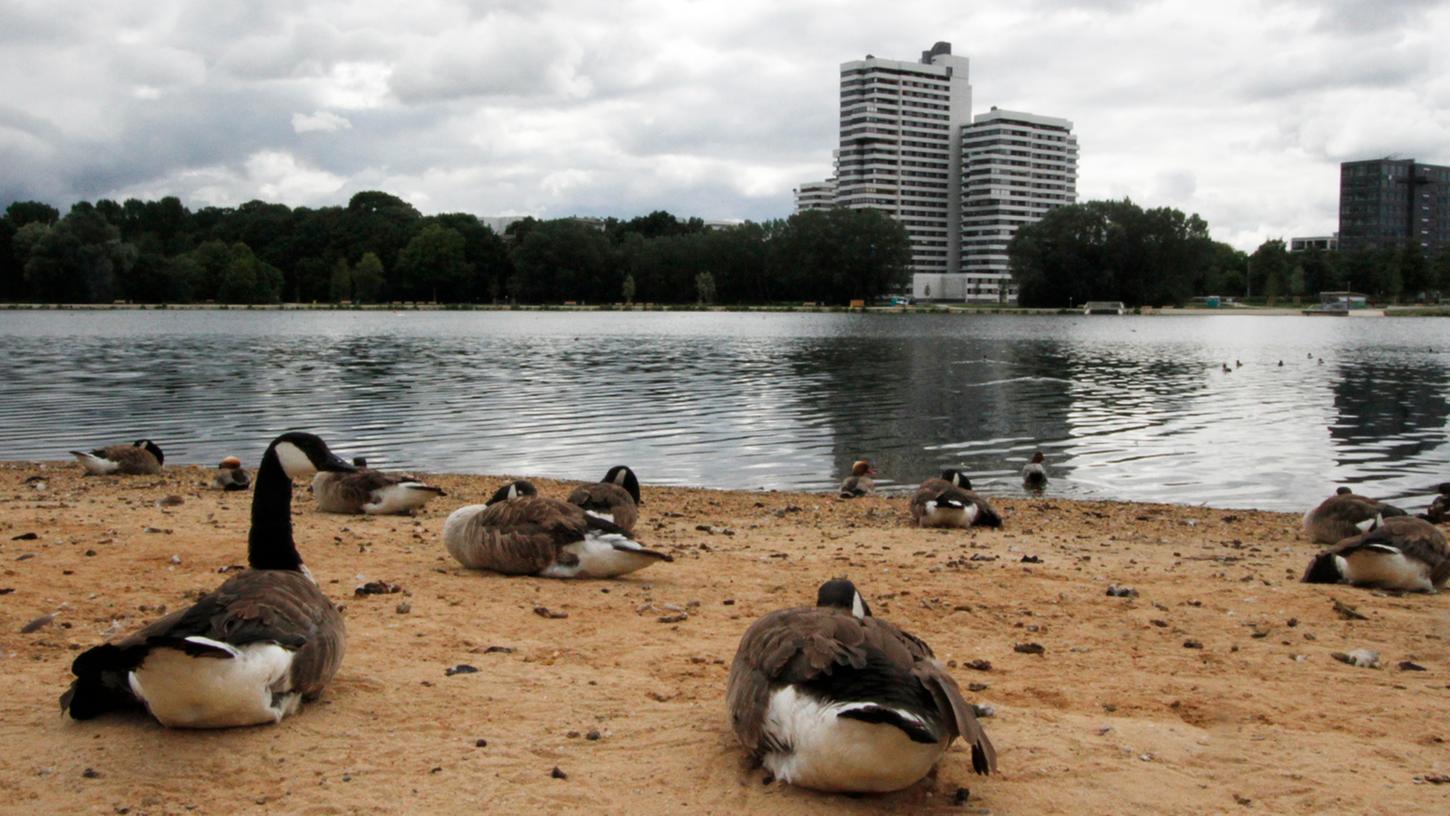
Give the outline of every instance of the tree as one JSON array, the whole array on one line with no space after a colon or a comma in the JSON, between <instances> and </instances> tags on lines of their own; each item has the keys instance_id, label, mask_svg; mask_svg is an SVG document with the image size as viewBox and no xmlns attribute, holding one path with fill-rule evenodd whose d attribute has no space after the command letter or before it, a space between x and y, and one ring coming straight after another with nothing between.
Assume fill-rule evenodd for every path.
<instances>
[{"instance_id":1,"label":"tree","mask_svg":"<svg viewBox=\"0 0 1450 816\"><path fill-rule=\"evenodd\" d=\"M32 296L48 302L94 303L111 301L116 296L118 279L130 270L136 255L133 247L120 241L118 230L106 220L94 206L81 202L74 205L66 217L40 235L28 249L24 270L26 282ZM16 236L28 240L28 224Z\"/></svg>"},{"instance_id":2,"label":"tree","mask_svg":"<svg viewBox=\"0 0 1450 816\"><path fill-rule=\"evenodd\" d=\"M346 260L340 258L334 265L330 278L329 291L332 302L337 303L344 301L351 301L353 284L352 271Z\"/></svg>"},{"instance_id":3,"label":"tree","mask_svg":"<svg viewBox=\"0 0 1450 816\"><path fill-rule=\"evenodd\" d=\"M1403 292L1416 300L1423 301L1431 290L1435 288L1435 283L1433 271L1419 244L1412 239L1398 253L1398 263Z\"/></svg>"},{"instance_id":4,"label":"tree","mask_svg":"<svg viewBox=\"0 0 1450 816\"><path fill-rule=\"evenodd\" d=\"M436 302L440 289L450 293L463 287L474 270L465 257L465 242L463 236L453 229L437 224L430 224L411 240L398 255L397 270L399 282L403 290L416 298L427 296Z\"/></svg>"},{"instance_id":5,"label":"tree","mask_svg":"<svg viewBox=\"0 0 1450 816\"><path fill-rule=\"evenodd\" d=\"M220 302L238 304L263 304L279 302L284 280L281 271L258 258L246 244L238 242L229 249L231 257L223 274L217 293L217 298Z\"/></svg>"},{"instance_id":6,"label":"tree","mask_svg":"<svg viewBox=\"0 0 1450 816\"><path fill-rule=\"evenodd\" d=\"M622 298L626 304L633 304L635 293L635 283L633 275L626 275L623 282L621 289Z\"/></svg>"},{"instance_id":7,"label":"tree","mask_svg":"<svg viewBox=\"0 0 1450 816\"><path fill-rule=\"evenodd\" d=\"M558 219L533 223L525 230L523 240L517 240L512 252L514 271L507 283L508 293L519 302L534 303L565 300L588 301L609 301L622 289L623 272L604 233L574 219ZM637 275L638 294L647 300L653 297L642 278Z\"/></svg>"},{"instance_id":8,"label":"tree","mask_svg":"<svg viewBox=\"0 0 1450 816\"><path fill-rule=\"evenodd\" d=\"M31 223L38 223L49 226L54 224L60 219L60 213L56 208L42 202L30 201L16 201L8 205L5 211L5 219L17 230Z\"/></svg>"},{"instance_id":9,"label":"tree","mask_svg":"<svg viewBox=\"0 0 1450 816\"><path fill-rule=\"evenodd\" d=\"M695 276L695 287L697 295L697 303L705 305L714 304L716 296L716 289L714 276L708 271L702 271Z\"/></svg>"},{"instance_id":10,"label":"tree","mask_svg":"<svg viewBox=\"0 0 1450 816\"><path fill-rule=\"evenodd\" d=\"M364 254L354 268L352 274L353 289L355 302L364 303L373 303L378 301L384 282L384 275L382 263L375 253L369 252Z\"/></svg>"},{"instance_id":11,"label":"tree","mask_svg":"<svg viewBox=\"0 0 1450 816\"><path fill-rule=\"evenodd\" d=\"M1255 282L1261 285L1254 287L1269 299L1270 303L1287 293L1290 287L1290 273L1289 258L1284 241L1280 239L1265 240L1250 258L1250 266Z\"/></svg>"}]
</instances>

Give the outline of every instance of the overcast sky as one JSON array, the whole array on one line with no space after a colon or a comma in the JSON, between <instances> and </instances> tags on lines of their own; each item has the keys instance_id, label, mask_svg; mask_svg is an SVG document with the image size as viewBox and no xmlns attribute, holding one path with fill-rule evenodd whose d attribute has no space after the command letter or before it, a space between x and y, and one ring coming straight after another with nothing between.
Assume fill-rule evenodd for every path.
<instances>
[{"instance_id":1,"label":"overcast sky","mask_svg":"<svg viewBox=\"0 0 1450 816\"><path fill-rule=\"evenodd\" d=\"M1389 155L1450 165L1450 2L1429 0L1079 2L1031 0L1017 2L722 0L596 3L583 0L503 0L499 2L263 0L247 2L0 0L0 204L34 198L65 208L78 199L178 196L192 208L260 199L307 206L342 205L357 190L378 189L400 195L426 213L635 216L656 209L713 219L766 219L791 213L793 185L829 176L837 128L839 63L867 55L912 61L939 39L970 60L974 114L995 106L1071 119L1081 146L1079 199L1118 197L1200 213L1218 238L1249 250L1266 238L1329 233L1337 229L1338 162Z\"/></svg>"}]
</instances>

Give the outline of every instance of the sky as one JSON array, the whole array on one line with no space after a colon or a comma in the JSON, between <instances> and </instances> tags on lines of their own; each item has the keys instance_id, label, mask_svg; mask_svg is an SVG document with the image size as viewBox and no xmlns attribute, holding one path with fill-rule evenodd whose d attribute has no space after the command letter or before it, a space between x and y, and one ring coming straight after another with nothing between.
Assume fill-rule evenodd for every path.
<instances>
[{"instance_id":1,"label":"sky","mask_svg":"<svg viewBox=\"0 0 1450 816\"><path fill-rule=\"evenodd\" d=\"M938 40L970 59L974 114L996 107L1070 119L1080 143L1078 200L1128 197L1142 206L1169 206L1204 216L1216 238L1249 251L1268 238L1329 234L1337 229L1338 163L1388 155L1450 165L1450 3L1445 0L1183 0L1021 0L1017 2L720 0L597 3L584 0L499 0L495 2L336 0L0 1L0 202L39 199L65 210L77 200L178 197L190 207L233 206L254 199L311 207L342 205L358 190L384 190L406 199L424 213L634 217L657 209L708 219L769 219L791 214L793 186L829 176L837 137L839 64L867 55L912 61Z\"/></svg>"}]
</instances>

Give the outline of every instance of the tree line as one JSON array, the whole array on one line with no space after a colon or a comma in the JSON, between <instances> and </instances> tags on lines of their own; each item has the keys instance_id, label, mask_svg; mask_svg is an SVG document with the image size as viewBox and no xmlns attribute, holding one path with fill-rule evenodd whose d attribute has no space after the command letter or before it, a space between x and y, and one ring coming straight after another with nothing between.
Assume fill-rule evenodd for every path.
<instances>
[{"instance_id":1,"label":"tree line","mask_svg":"<svg viewBox=\"0 0 1450 816\"><path fill-rule=\"evenodd\" d=\"M910 244L903 226L876 210L809 211L783 219L711 229L698 218L681 219L663 210L627 220L521 219L500 236L469 213L423 215L405 200L380 191L355 194L344 207L306 208L252 201L233 208L205 207L192 212L177 199L78 202L64 215L48 204L28 200L10 203L0 221L0 300L16 302L92 303L227 303L431 301L445 303L605 303L628 302L753 304L810 301L834 303L878 297L909 283Z\"/></svg>"},{"instance_id":2,"label":"tree line","mask_svg":"<svg viewBox=\"0 0 1450 816\"><path fill-rule=\"evenodd\" d=\"M1267 240L1250 255L1211 239L1205 220L1172 208L1145 209L1126 199L1088 202L1054 209L1038 222L1020 228L1009 246L1009 264L1018 286L1021 306L1069 308L1089 300L1119 300L1130 306L1183 305L1194 297L1214 295L1276 299L1315 297L1322 291L1358 291L1380 301L1433 300L1450 289L1450 247L1444 247L1431 259L1415 243L1401 248L1364 249L1346 253L1315 250L1291 254L1282 239Z\"/></svg>"}]
</instances>

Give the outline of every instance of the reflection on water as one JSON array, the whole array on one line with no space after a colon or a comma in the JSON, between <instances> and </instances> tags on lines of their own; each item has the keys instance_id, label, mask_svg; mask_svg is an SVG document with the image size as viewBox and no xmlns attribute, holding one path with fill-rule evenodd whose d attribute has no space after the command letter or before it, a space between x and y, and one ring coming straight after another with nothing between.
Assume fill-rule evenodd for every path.
<instances>
[{"instance_id":1,"label":"reflection on water","mask_svg":"<svg viewBox=\"0 0 1450 816\"><path fill-rule=\"evenodd\" d=\"M1054 495L1302 510L1342 484L1418 507L1446 474L1450 321L1430 319L1308 319L1297 317L1051 317L740 314L507 313L295 313L229 312L0 312L0 342L8 367L0 386L0 459L61 458L66 450L147 436L163 445L170 461L210 464L233 452L252 464L269 438L288 427L316 430L343 452L392 468L598 478L614 463L631 463L646 483L829 490L856 457L872 457L887 489L905 489L946 466L965 467L979 487L994 494L1021 494L1017 473L1035 448L1046 451Z\"/></svg>"}]
</instances>

